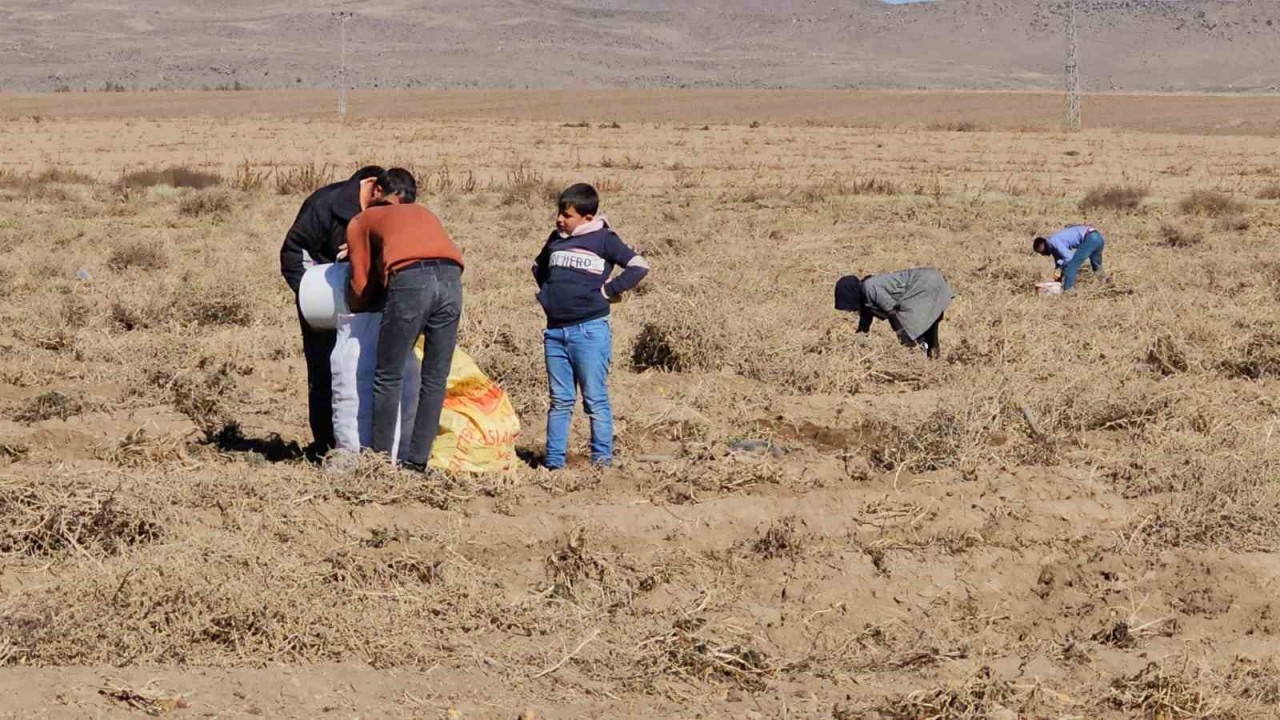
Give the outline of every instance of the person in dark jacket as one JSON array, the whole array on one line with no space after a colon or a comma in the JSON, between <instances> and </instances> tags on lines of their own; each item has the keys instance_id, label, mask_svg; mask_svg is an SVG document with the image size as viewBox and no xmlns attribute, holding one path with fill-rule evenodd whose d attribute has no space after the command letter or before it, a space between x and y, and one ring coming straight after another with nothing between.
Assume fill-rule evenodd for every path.
<instances>
[{"instance_id":1,"label":"person in dark jacket","mask_svg":"<svg viewBox=\"0 0 1280 720\"><path fill-rule=\"evenodd\" d=\"M940 355L939 327L953 298L953 293L941 273L934 268L917 268L861 278L853 275L840 278L835 287L835 310L859 313L858 333L868 333L873 321L878 318L887 320L904 345L922 348L930 359L936 359Z\"/></svg>"},{"instance_id":2,"label":"person in dark jacket","mask_svg":"<svg viewBox=\"0 0 1280 720\"><path fill-rule=\"evenodd\" d=\"M297 297L305 271L313 264L332 263L345 257L347 224L362 210L363 205L380 198L385 182L379 179L386 175L380 166L363 167L347 180L328 185L317 190L304 201L297 216L284 241L280 253L281 274L295 295L307 369L309 420L313 443L310 449L314 457L322 456L334 447L330 358L336 342L336 331L312 329L302 316Z\"/></svg>"}]
</instances>

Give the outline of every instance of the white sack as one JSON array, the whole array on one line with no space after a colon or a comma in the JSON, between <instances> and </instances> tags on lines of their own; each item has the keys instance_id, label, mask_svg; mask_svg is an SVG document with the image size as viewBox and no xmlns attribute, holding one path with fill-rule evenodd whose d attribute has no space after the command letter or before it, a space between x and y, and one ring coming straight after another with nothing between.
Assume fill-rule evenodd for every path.
<instances>
[{"instance_id":1,"label":"white sack","mask_svg":"<svg viewBox=\"0 0 1280 720\"><path fill-rule=\"evenodd\" d=\"M310 327L317 330L330 330L336 328L339 316L350 313L346 300L346 289L350 279L350 263L345 263L313 265L306 270L299 288L298 299L301 312Z\"/></svg>"},{"instance_id":2,"label":"white sack","mask_svg":"<svg viewBox=\"0 0 1280 720\"><path fill-rule=\"evenodd\" d=\"M337 449L355 452L370 447L372 440L373 381L375 372L381 313L339 314L336 319L337 338L330 360L331 365L333 421ZM396 442L390 452L401 461L406 458L417 408L421 376L421 362L416 353L410 350L405 361L401 388L400 411Z\"/></svg>"}]
</instances>

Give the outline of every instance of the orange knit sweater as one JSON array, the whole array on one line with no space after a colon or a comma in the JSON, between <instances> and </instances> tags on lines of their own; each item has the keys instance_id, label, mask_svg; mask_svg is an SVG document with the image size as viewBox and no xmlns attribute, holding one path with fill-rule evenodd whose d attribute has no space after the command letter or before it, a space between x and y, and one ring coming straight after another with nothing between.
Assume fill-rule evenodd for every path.
<instances>
[{"instance_id":1,"label":"orange knit sweater","mask_svg":"<svg viewBox=\"0 0 1280 720\"><path fill-rule=\"evenodd\" d=\"M419 260L438 259L452 261L462 265L462 255L445 230L439 219L429 210L421 205L411 203L372 207L355 217L347 228L347 242L352 271L350 286L351 311L358 312L368 306L386 286L392 271Z\"/></svg>"}]
</instances>

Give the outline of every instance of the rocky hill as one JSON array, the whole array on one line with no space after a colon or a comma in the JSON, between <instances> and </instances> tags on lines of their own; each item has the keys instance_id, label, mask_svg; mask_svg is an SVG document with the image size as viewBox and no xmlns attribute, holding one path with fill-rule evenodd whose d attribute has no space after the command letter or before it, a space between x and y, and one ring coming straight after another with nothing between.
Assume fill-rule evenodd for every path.
<instances>
[{"instance_id":1,"label":"rocky hill","mask_svg":"<svg viewBox=\"0 0 1280 720\"><path fill-rule=\"evenodd\" d=\"M441 0L427 3L404 0L359 3L292 0L223 0L217 3L189 3L176 0L5 0L0 6L0 90L158 89L331 87L337 83L339 62L338 10L354 14L348 26L348 67L351 86L370 88L547 88L590 87L1040 89L1059 87L1064 54L1063 23L1059 0L948 0L894 6L874 0ZM1236 91L1275 90L1280 84L1280 3L1273 0L1080 0L1081 66L1087 90Z\"/></svg>"}]
</instances>

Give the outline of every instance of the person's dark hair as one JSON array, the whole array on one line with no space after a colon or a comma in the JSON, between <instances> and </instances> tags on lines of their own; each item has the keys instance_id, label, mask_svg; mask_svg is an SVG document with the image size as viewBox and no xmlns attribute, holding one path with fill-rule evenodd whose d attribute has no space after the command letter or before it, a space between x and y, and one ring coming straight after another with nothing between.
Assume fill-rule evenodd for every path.
<instances>
[{"instance_id":1,"label":"person's dark hair","mask_svg":"<svg viewBox=\"0 0 1280 720\"><path fill-rule=\"evenodd\" d=\"M1033 251L1039 254L1043 254L1047 250L1048 244L1046 239L1042 237L1035 237L1033 240L1032 247Z\"/></svg>"},{"instance_id":2,"label":"person's dark hair","mask_svg":"<svg viewBox=\"0 0 1280 720\"><path fill-rule=\"evenodd\" d=\"M380 180L379 184L382 188L384 196L398 195L403 203L414 203L417 195L417 186L415 178L408 170L401 168L393 168L385 172L385 182Z\"/></svg>"},{"instance_id":3,"label":"person's dark hair","mask_svg":"<svg viewBox=\"0 0 1280 720\"><path fill-rule=\"evenodd\" d=\"M359 182L369 178L377 178L385 174L385 170L380 166L374 165L371 165L360 168L351 178L351 180Z\"/></svg>"},{"instance_id":4,"label":"person's dark hair","mask_svg":"<svg viewBox=\"0 0 1280 720\"><path fill-rule=\"evenodd\" d=\"M579 215L585 216L597 214L599 207L599 195L594 187L585 183L579 183L571 186L563 191L558 197L558 209L561 213L570 207L574 208Z\"/></svg>"},{"instance_id":5,"label":"person's dark hair","mask_svg":"<svg viewBox=\"0 0 1280 720\"><path fill-rule=\"evenodd\" d=\"M836 310L850 312L860 312L864 304L862 281L855 275L840 277L835 286L834 306Z\"/></svg>"}]
</instances>

